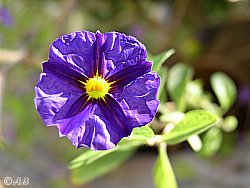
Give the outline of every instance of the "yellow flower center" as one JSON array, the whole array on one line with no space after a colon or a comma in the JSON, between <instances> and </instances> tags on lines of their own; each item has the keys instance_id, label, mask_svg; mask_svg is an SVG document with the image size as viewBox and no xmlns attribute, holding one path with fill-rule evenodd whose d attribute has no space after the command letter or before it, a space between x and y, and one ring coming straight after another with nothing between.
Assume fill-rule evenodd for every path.
<instances>
[{"instance_id":1,"label":"yellow flower center","mask_svg":"<svg viewBox=\"0 0 250 188\"><path fill-rule=\"evenodd\" d=\"M99 99L100 98L104 98L104 97L109 91L111 83L109 83L104 79L98 75L91 78L85 83L84 83L86 91L89 96L89 98Z\"/></svg>"}]
</instances>

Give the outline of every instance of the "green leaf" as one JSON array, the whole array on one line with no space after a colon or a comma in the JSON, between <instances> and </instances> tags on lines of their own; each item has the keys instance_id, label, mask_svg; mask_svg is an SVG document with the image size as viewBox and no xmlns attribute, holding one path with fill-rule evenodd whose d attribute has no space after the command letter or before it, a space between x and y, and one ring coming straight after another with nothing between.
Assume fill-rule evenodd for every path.
<instances>
[{"instance_id":1,"label":"green leaf","mask_svg":"<svg viewBox=\"0 0 250 188\"><path fill-rule=\"evenodd\" d=\"M153 137L154 137L154 133L152 129L147 125L145 126L134 128L131 134L131 138L129 139L133 140L136 140L145 141Z\"/></svg>"},{"instance_id":2,"label":"green leaf","mask_svg":"<svg viewBox=\"0 0 250 188\"><path fill-rule=\"evenodd\" d=\"M102 157L100 156L108 154L111 150L103 151L98 151L86 150L85 152L76 158L71 161L68 166L69 169L74 169L79 167L85 164L89 163L90 160L94 158L98 159L98 157Z\"/></svg>"},{"instance_id":3,"label":"green leaf","mask_svg":"<svg viewBox=\"0 0 250 188\"><path fill-rule=\"evenodd\" d=\"M134 128L132 132L130 137L124 138L120 141L116 147L118 149L120 149L132 147L137 147L142 145L147 144L147 140L148 140L153 137L154 137L154 134L153 130L148 126L150 125L147 125L145 126Z\"/></svg>"},{"instance_id":4,"label":"green leaf","mask_svg":"<svg viewBox=\"0 0 250 188\"><path fill-rule=\"evenodd\" d=\"M219 102L221 107L222 107L225 112L232 106L236 98L237 92L236 86L232 79L224 73L220 72L217 72L213 74L211 78L211 85Z\"/></svg>"},{"instance_id":5,"label":"green leaf","mask_svg":"<svg viewBox=\"0 0 250 188\"><path fill-rule=\"evenodd\" d=\"M175 52L175 50L173 49L169 49L171 50L168 50L156 55L157 56L149 56L147 59L147 60L152 61L153 61L153 65L152 70L156 72L159 72L162 67L163 63L172 56Z\"/></svg>"},{"instance_id":6,"label":"green leaf","mask_svg":"<svg viewBox=\"0 0 250 188\"><path fill-rule=\"evenodd\" d=\"M152 129L148 126L150 125L147 125L145 126L134 128L132 132L130 137L123 138L118 144L116 147L118 149L124 149L134 147L138 147L142 145L147 144L147 142L149 139L154 137L154 133Z\"/></svg>"},{"instance_id":7,"label":"green leaf","mask_svg":"<svg viewBox=\"0 0 250 188\"><path fill-rule=\"evenodd\" d=\"M167 68L164 67L158 71L158 73L161 79L160 86L158 92L157 98L159 99L161 103L165 103L167 100L167 89L166 85L167 77Z\"/></svg>"},{"instance_id":8,"label":"green leaf","mask_svg":"<svg viewBox=\"0 0 250 188\"><path fill-rule=\"evenodd\" d=\"M202 133L203 132L209 128L213 126L217 119L217 117L216 117L208 111L202 110L194 110L187 113L186 113L183 119L178 123L176 125L170 132L164 135L162 139L168 143L171 144L176 144L185 140L189 137L193 135Z\"/></svg>"},{"instance_id":9,"label":"green leaf","mask_svg":"<svg viewBox=\"0 0 250 188\"><path fill-rule=\"evenodd\" d=\"M118 167L119 166L126 160L134 154L135 150L130 148L129 150L114 150L102 151L98 151L96 155L101 155L91 162L85 161L84 165L78 168L73 169L71 172L71 181L75 184L77 185L84 184L111 171ZM90 156L94 157L96 152L94 151L88 151L87 158L91 157Z\"/></svg>"},{"instance_id":10,"label":"green leaf","mask_svg":"<svg viewBox=\"0 0 250 188\"><path fill-rule=\"evenodd\" d=\"M209 157L213 155L218 152L221 147L222 143L223 137L221 129L217 127L214 127L212 128L206 132L203 138L203 146L200 152L201 155L204 156Z\"/></svg>"},{"instance_id":11,"label":"green leaf","mask_svg":"<svg viewBox=\"0 0 250 188\"><path fill-rule=\"evenodd\" d=\"M159 155L156 162L153 173L153 177L154 183L156 188L177 188L177 185L175 177L171 164L167 155L166 146L166 144L165 143L161 143L159 147Z\"/></svg>"},{"instance_id":12,"label":"green leaf","mask_svg":"<svg viewBox=\"0 0 250 188\"><path fill-rule=\"evenodd\" d=\"M183 111L185 110L185 94L187 83L191 80L193 73L193 71L191 67L187 65L183 64L179 63L181 64L176 64L169 70L167 84L167 89L173 101L176 102L178 110Z\"/></svg>"}]
</instances>

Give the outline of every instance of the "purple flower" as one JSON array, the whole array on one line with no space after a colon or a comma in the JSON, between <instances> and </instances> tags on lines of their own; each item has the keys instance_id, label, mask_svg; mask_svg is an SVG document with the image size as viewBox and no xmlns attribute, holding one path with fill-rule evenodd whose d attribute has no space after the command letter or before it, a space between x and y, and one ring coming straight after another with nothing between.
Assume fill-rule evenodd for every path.
<instances>
[{"instance_id":1,"label":"purple flower","mask_svg":"<svg viewBox=\"0 0 250 188\"><path fill-rule=\"evenodd\" d=\"M146 62L146 51L145 46L132 36L127 36L117 32L111 32L102 34L98 31L94 33L86 31L81 31L65 35L54 41L50 47L49 60L43 64L43 72L38 83L35 87L35 106L40 115L47 126L57 126L60 136L67 136L77 148L84 146L88 147L94 150L104 150L112 148L124 137L129 136L133 128L143 126L151 122L155 115L158 107L159 102L156 97L160 81L159 75L151 71L151 62Z\"/></svg>"},{"instance_id":2,"label":"purple flower","mask_svg":"<svg viewBox=\"0 0 250 188\"><path fill-rule=\"evenodd\" d=\"M8 9L7 9L4 7L0 6L0 24L2 24L7 27L11 27L13 24L13 18L11 14Z\"/></svg>"}]
</instances>

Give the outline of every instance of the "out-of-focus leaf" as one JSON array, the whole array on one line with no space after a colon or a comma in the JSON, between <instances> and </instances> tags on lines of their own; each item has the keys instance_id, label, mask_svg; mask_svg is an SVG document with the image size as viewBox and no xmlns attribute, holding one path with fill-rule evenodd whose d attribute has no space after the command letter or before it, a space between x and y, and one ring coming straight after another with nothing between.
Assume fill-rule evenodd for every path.
<instances>
[{"instance_id":1,"label":"out-of-focus leaf","mask_svg":"<svg viewBox=\"0 0 250 188\"><path fill-rule=\"evenodd\" d=\"M187 94L190 94L194 96L195 97L201 97L204 93L203 88L203 84L202 80L198 79L191 81L187 84Z\"/></svg>"},{"instance_id":2,"label":"out-of-focus leaf","mask_svg":"<svg viewBox=\"0 0 250 188\"><path fill-rule=\"evenodd\" d=\"M173 49L169 49L171 50L168 50L156 55L156 56L149 55L147 59L147 60L152 61L153 61L153 65L152 70L156 72L159 72L162 67L163 63L167 61L166 60L170 58L175 52L175 50Z\"/></svg>"},{"instance_id":3,"label":"out-of-focus leaf","mask_svg":"<svg viewBox=\"0 0 250 188\"><path fill-rule=\"evenodd\" d=\"M224 120L224 121L222 125L222 129L227 132L231 132L235 130L236 129L238 125L238 121L236 117L234 116L227 116Z\"/></svg>"},{"instance_id":4,"label":"out-of-focus leaf","mask_svg":"<svg viewBox=\"0 0 250 188\"><path fill-rule=\"evenodd\" d=\"M203 138L203 146L200 152L201 155L204 156L208 157L214 155L221 147L223 137L221 129L217 127L214 127L212 128L206 132Z\"/></svg>"},{"instance_id":5,"label":"out-of-focus leaf","mask_svg":"<svg viewBox=\"0 0 250 188\"><path fill-rule=\"evenodd\" d=\"M166 144L165 143L161 143L159 147L159 155L156 162L153 173L153 177L154 183L156 188L177 188L177 185L175 177L171 164L167 155L166 146Z\"/></svg>"},{"instance_id":6,"label":"out-of-focus leaf","mask_svg":"<svg viewBox=\"0 0 250 188\"><path fill-rule=\"evenodd\" d=\"M159 70L158 73L161 79L160 88L159 86L158 94L157 98L159 99L161 103L165 103L167 100L167 89L166 85L167 77L167 68L163 67L161 67L163 68Z\"/></svg>"},{"instance_id":7,"label":"out-of-focus leaf","mask_svg":"<svg viewBox=\"0 0 250 188\"><path fill-rule=\"evenodd\" d=\"M191 67L187 65L183 64L180 63L175 65L169 70L168 74L167 85L167 89L169 93L172 100L176 102L178 110L183 111L185 110L185 92L187 84L191 79L193 74L193 71Z\"/></svg>"},{"instance_id":8,"label":"out-of-focus leaf","mask_svg":"<svg viewBox=\"0 0 250 188\"><path fill-rule=\"evenodd\" d=\"M219 153L219 155L223 157L227 157L232 156L233 153L235 153L235 149L237 144L239 143L237 143L238 137L238 135L233 133L229 133L223 134L223 133L222 131L223 137L223 138L221 146L218 153Z\"/></svg>"},{"instance_id":9,"label":"out-of-focus leaf","mask_svg":"<svg viewBox=\"0 0 250 188\"><path fill-rule=\"evenodd\" d=\"M203 132L209 128L213 126L217 119L217 117L216 117L208 111L202 110L194 110L187 113L186 113L184 118L178 123L176 125L170 132L164 135L162 139L166 141L170 144L176 144L185 140L189 137L193 135L202 133Z\"/></svg>"},{"instance_id":10,"label":"out-of-focus leaf","mask_svg":"<svg viewBox=\"0 0 250 188\"><path fill-rule=\"evenodd\" d=\"M188 82L186 88L185 99L188 106L193 109L200 109L203 101L207 98L206 97L205 93L203 89L203 85L202 80L198 79L196 79Z\"/></svg>"},{"instance_id":11,"label":"out-of-focus leaf","mask_svg":"<svg viewBox=\"0 0 250 188\"><path fill-rule=\"evenodd\" d=\"M161 115L159 119L160 119L161 122L171 122L176 123L182 120L185 115L183 112L177 111L173 111L171 112L166 113L162 115Z\"/></svg>"},{"instance_id":12,"label":"out-of-focus leaf","mask_svg":"<svg viewBox=\"0 0 250 188\"><path fill-rule=\"evenodd\" d=\"M211 78L211 85L219 102L221 106L225 112L232 106L236 98L236 93L237 91L236 86L232 79L224 73L220 72L217 72L213 74Z\"/></svg>"},{"instance_id":13,"label":"out-of-focus leaf","mask_svg":"<svg viewBox=\"0 0 250 188\"><path fill-rule=\"evenodd\" d=\"M101 155L101 157L96 157L97 159L91 162L86 161L84 165L83 165L78 168L73 169L71 172L71 179L74 184L78 185L86 183L109 172L113 170L119 166L126 160L134 154L135 150L130 148L131 149L125 150L114 150L102 151L98 151L96 155ZM94 157L96 152L94 151L88 151L88 158L90 157Z\"/></svg>"}]
</instances>

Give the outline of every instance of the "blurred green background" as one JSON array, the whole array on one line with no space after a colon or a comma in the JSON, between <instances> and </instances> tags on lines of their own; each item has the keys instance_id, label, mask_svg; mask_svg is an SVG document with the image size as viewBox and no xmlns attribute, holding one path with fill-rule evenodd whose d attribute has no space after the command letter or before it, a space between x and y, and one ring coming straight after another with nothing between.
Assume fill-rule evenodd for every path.
<instances>
[{"instance_id":1,"label":"blurred green background","mask_svg":"<svg viewBox=\"0 0 250 188\"><path fill-rule=\"evenodd\" d=\"M111 0L0 0L0 80L5 80L2 95L2 116L0 116L0 122L4 142L1 146L0 155L0 180L7 176L12 177L30 177L30 187L77 187L70 182L69 173L66 166L69 161L84 151L84 149L76 150L72 144L65 138L58 138L57 128L46 128L43 124L35 109L33 102L34 94L34 86L38 81L42 62L47 60L49 47L52 42L61 35L78 30L89 30L94 32L98 29L102 32L117 31L135 36L144 43L151 54L156 54L171 48L175 48L176 52L165 65L169 67L178 62L185 62L193 67L195 73L194 77L203 79L206 90L211 90L209 83L210 75L216 71L222 71L228 74L237 84L238 97L236 102L227 114L238 116L239 128L234 132L225 135L222 151L211 159L196 159L202 163L197 168L210 166L208 161L219 168L233 172L247 178L239 181L248 181L250 162L249 148L250 144L250 55L250 2L246 0L164 0L127 0L123 1ZM155 158L154 149L142 148L135 157L116 172L89 184L83 187L114 187L118 184L127 187L152 187L152 184L144 184L151 172L152 162ZM180 178L180 187L200 187L199 180L194 178L195 173L190 177L190 164L196 164L193 160L188 161L190 157L189 149L183 144L173 148L172 156L177 175L177 179ZM212 177L202 184L204 188L215 178L221 186L228 187L226 179ZM140 169L141 171L135 171L135 177L126 179L122 176L129 177L131 169ZM248 169L243 169L245 164ZM144 159L145 163L138 159Z\"/></svg>"}]
</instances>

